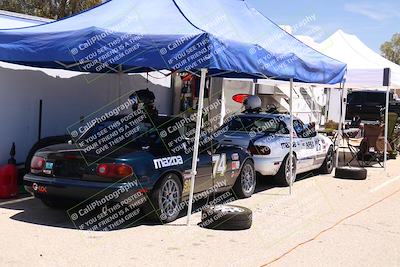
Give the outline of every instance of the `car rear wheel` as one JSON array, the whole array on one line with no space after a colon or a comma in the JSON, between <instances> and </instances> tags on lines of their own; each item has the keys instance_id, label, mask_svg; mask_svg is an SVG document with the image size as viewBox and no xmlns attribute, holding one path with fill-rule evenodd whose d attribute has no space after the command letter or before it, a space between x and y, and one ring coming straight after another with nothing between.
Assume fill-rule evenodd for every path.
<instances>
[{"instance_id":1,"label":"car rear wheel","mask_svg":"<svg viewBox=\"0 0 400 267\"><path fill-rule=\"evenodd\" d=\"M334 154L333 147L331 146L328 151L324 162L322 166L320 168L320 173L324 174L328 174L332 173L333 167L334 158Z\"/></svg>"},{"instance_id":2,"label":"car rear wheel","mask_svg":"<svg viewBox=\"0 0 400 267\"><path fill-rule=\"evenodd\" d=\"M277 174L274 178L276 182L280 185L285 186L289 186L291 182L290 171L290 159L288 154L284 159L281 165L280 169ZM293 155L292 166L293 182L295 182L296 178L297 163L297 159L295 155Z\"/></svg>"},{"instance_id":3,"label":"car rear wheel","mask_svg":"<svg viewBox=\"0 0 400 267\"><path fill-rule=\"evenodd\" d=\"M180 211L180 204L182 196L182 186L179 177L175 174L171 173L164 176L161 181L151 192L149 198L149 202L145 206L145 211L147 216L153 220L157 220L163 223L168 223L176 220L179 215Z\"/></svg>"},{"instance_id":4,"label":"car rear wheel","mask_svg":"<svg viewBox=\"0 0 400 267\"><path fill-rule=\"evenodd\" d=\"M247 198L251 196L254 192L256 187L256 177L254 165L252 161L250 160L246 160L242 167L241 171L235 182L233 189L238 198Z\"/></svg>"}]
</instances>

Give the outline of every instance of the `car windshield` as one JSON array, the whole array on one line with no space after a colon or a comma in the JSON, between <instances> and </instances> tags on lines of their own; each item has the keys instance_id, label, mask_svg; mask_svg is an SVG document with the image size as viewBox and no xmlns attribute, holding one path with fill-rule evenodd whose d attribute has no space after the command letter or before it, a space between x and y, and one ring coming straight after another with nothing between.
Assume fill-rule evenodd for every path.
<instances>
[{"instance_id":1,"label":"car windshield","mask_svg":"<svg viewBox=\"0 0 400 267\"><path fill-rule=\"evenodd\" d=\"M241 116L237 116L239 117L235 117L227 124L228 126L228 131L233 131L248 132L252 131L257 132L271 132L275 133L279 130L280 124L278 120L274 118L247 117Z\"/></svg>"},{"instance_id":2,"label":"car windshield","mask_svg":"<svg viewBox=\"0 0 400 267\"><path fill-rule=\"evenodd\" d=\"M384 93L366 93L365 96L365 101L369 103L375 103L384 104L386 101L386 94Z\"/></svg>"},{"instance_id":3,"label":"car windshield","mask_svg":"<svg viewBox=\"0 0 400 267\"><path fill-rule=\"evenodd\" d=\"M115 116L117 117L112 117L103 122L97 123L91 127L85 132L82 135L76 142L86 141L89 145L92 142L88 140L95 140L103 138L112 137L106 140L108 141L124 137L122 141L117 145L120 146L145 146L158 138L157 128L150 121L142 120L141 122L133 124L128 120L124 120L122 116Z\"/></svg>"}]
</instances>

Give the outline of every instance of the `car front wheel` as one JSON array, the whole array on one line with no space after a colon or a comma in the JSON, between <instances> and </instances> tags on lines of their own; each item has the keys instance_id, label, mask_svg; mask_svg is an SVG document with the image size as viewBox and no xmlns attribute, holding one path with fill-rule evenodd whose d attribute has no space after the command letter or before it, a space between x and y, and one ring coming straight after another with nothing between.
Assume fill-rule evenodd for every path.
<instances>
[{"instance_id":1,"label":"car front wheel","mask_svg":"<svg viewBox=\"0 0 400 267\"><path fill-rule=\"evenodd\" d=\"M297 163L297 159L295 155L293 155L292 164L292 172L293 178L290 177L290 159L288 154L284 159L278 172L278 174L274 177L276 182L280 185L285 186L289 186L291 182L295 182L296 178Z\"/></svg>"},{"instance_id":2,"label":"car front wheel","mask_svg":"<svg viewBox=\"0 0 400 267\"><path fill-rule=\"evenodd\" d=\"M333 147L331 146L328 151L325 159L323 164L320 168L320 173L324 174L328 174L332 173L333 168L334 164L334 154Z\"/></svg>"}]
</instances>

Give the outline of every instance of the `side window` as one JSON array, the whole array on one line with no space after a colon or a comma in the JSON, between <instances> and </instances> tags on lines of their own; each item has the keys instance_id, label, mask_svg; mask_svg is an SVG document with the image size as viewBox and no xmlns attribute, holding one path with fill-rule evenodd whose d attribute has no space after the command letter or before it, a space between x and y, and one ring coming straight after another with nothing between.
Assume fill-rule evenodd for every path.
<instances>
[{"instance_id":1,"label":"side window","mask_svg":"<svg viewBox=\"0 0 400 267\"><path fill-rule=\"evenodd\" d=\"M280 122L278 128L278 133L281 134L289 134L289 130L288 128L284 122Z\"/></svg>"},{"instance_id":2,"label":"side window","mask_svg":"<svg viewBox=\"0 0 400 267\"><path fill-rule=\"evenodd\" d=\"M304 128L304 124L300 121L298 120L294 120L293 124L295 132L296 132L296 134L299 138L303 138Z\"/></svg>"}]
</instances>

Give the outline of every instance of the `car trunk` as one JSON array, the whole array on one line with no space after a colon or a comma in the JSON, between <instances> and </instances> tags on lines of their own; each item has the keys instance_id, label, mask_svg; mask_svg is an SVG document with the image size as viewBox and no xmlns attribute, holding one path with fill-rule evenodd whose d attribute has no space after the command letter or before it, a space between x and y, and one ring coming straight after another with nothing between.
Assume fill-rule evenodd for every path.
<instances>
[{"instance_id":1,"label":"car trunk","mask_svg":"<svg viewBox=\"0 0 400 267\"><path fill-rule=\"evenodd\" d=\"M97 175L96 171L97 169L98 163L114 163L122 154L135 152L134 149L121 148L106 157L99 157L94 154L84 154L82 149L77 149L75 145L65 144L48 147L39 151L36 155L43 157L46 161L46 167L43 172L35 174L41 176L63 178L81 180L91 181L114 182L114 181Z\"/></svg>"}]
</instances>

